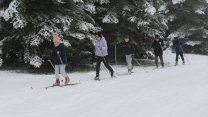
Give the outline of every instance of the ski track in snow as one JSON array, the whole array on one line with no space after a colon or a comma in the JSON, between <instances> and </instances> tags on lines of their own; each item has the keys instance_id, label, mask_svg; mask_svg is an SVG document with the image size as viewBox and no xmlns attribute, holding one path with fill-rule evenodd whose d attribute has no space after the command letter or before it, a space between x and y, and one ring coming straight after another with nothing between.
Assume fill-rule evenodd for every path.
<instances>
[{"instance_id":1,"label":"ski track in snow","mask_svg":"<svg viewBox=\"0 0 208 117\"><path fill-rule=\"evenodd\" d=\"M178 66L174 66L175 55L166 51L164 59L171 67L162 68L151 70L155 67L144 67L149 72L147 73L140 67L134 67L134 73L130 75L118 75L117 78L111 79L109 74L102 70L101 75L101 81L94 81L95 72L81 73L69 73L72 82L75 83L80 81L81 84L73 86L59 87L55 87L45 90L44 87L51 85L55 80L53 75L38 75L17 73L9 71L0 71L0 113L1 117L59 117L63 116L80 117L208 117L208 78L207 80L208 72L208 57L199 55L186 55L191 63L191 65L181 65L180 61ZM126 74L126 67L119 67L117 71L120 74Z\"/></svg>"}]
</instances>

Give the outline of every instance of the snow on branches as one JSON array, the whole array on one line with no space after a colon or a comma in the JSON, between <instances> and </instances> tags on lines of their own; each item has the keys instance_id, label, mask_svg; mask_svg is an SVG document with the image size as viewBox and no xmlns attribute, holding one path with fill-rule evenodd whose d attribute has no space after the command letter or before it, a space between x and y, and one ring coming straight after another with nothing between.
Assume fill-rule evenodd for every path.
<instances>
[{"instance_id":1,"label":"snow on branches","mask_svg":"<svg viewBox=\"0 0 208 117\"><path fill-rule=\"evenodd\" d=\"M136 22L137 18L136 16L132 16L128 18L129 21L133 23Z\"/></svg>"},{"instance_id":2,"label":"snow on branches","mask_svg":"<svg viewBox=\"0 0 208 117\"><path fill-rule=\"evenodd\" d=\"M172 0L172 2L175 6L175 4L179 4L185 2L187 0Z\"/></svg>"},{"instance_id":3,"label":"snow on branches","mask_svg":"<svg viewBox=\"0 0 208 117\"><path fill-rule=\"evenodd\" d=\"M80 33L70 33L69 35L73 37L81 40L85 38L86 36L84 34Z\"/></svg>"},{"instance_id":4,"label":"snow on branches","mask_svg":"<svg viewBox=\"0 0 208 117\"><path fill-rule=\"evenodd\" d=\"M51 37L51 36L54 31L52 27L45 25L39 30L38 34L44 37L44 38L48 38Z\"/></svg>"},{"instance_id":5,"label":"snow on branches","mask_svg":"<svg viewBox=\"0 0 208 117\"><path fill-rule=\"evenodd\" d=\"M76 3L84 3L83 0L72 0Z\"/></svg>"},{"instance_id":6,"label":"snow on branches","mask_svg":"<svg viewBox=\"0 0 208 117\"><path fill-rule=\"evenodd\" d=\"M66 3L62 0L55 0L59 3L63 4Z\"/></svg>"},{"instance_id":7,"label":"snow on branches","mask_svg":"<svg viewBox=\"0 0 208 117\"><path fill-rule=\"evenodd\" d=\"M145 2L144 6L145 8L145 12L151 15L153 15L157 12L156 11L155 7L150 4L151 3Z\"/></svg>"},{"instance_id":8,"label":"snow on branches","mask_svg":"<svg viewBox=\"0 0 208 117\"><path fill-rule=\"evenodd\" d=\"M31 58L30 61L30 65L34 66L36 68L40 68L42 64L43 60L38 56L35 56Z\"/></svg>"},{"instance_id":9,"label":"snow on branches","mask_svg":"<svg viewBox=\"0 0 208 117\"><path fill-rule=\"evenodd\" d=\"M35 34L32 34L27 37L30 41L30 45L33 46L39 46L39 45L43 40L41 37Z\"/></svg>"},{"instance_id":10,"label":"snow on branches","mask_svg":"<svg viewBox=\"0 0 208 117\"><path fill-rule=\"evenodd\" d=\"M68 31L70 29L71 23L73 20L73 19L68 16L58 16L54 18L53 21L54 22L57 24L62 24L62 27L63 31Z\"/></svg>"},{"instance_id":11,"label":"snow on branches","mask_svg":"<svg viewBox=\"0 0 208 117\"><path fill-rule=\"evenodd\" d=\"M148 21L141 19L140 18L137 24L138 28L141 26L146 26L150 24Z\"/></svg>"},{"instance_id":12,"label":"snow on branches","mask_svg":"<svg viewBox=\"0 0 208 117\"><path fill-rule=\"evenodd\" d=\"M119 21L115 13L110 13L108 14L103 18L102 22L105 23L113 23L117 24Z\"/></svg>"},{"instance_id":13,"label":"snow on branches","mask_svg":"<svg viewBox=\"0 0 208 117\"><path fill-rule=\"evenodd\" d=\"M81 31L89 32L90 31L94 33L96 33L102 30L103 29L99 27L95 27L93 24L83 21L81 21L77 23L77 28Z\"/></svg>"},{"instance_id":14,"label":"snow on branches","mask_svg":"<svg viewBox=\"0 0 208 117\"><path fill-rule=\"evenodd\" d=\"M100 0L100 4L107 4L111 2L108 0Z\"/></svg>"},{"instance_id":15,"label":"snow on branches","mask_svg":"<svg viewBox=\"0 0 208 117\"><path fill-rule=\"evenodd\" d=\"M196 14L205 15L205 11L204 13L203 9L199 9L195 10L195 12Z\"/></svg>"},{"instance_id":16,"label":"snow on branches","mask_svg":"<svg viewBox=\"0 0 208 117\"><path fill-rule=\"evenodd\" d=\"M5 10L1 10L0 13L0 17L3 17L4 20L7 21L11 20L11 23L13 23L13 27L16 29L20 28L24 28L27 24L27 22L23 16L19 13L18 8L20 5L20 0L13 0L9 5L9 7Z\"/></svg>"},{"instance_id":17,"label":"snow on branches","mask_svg":"<svg viewBox=\"0 0 208 117\"><path fill-rule=\"evenodd\" d=\"M85 10L91 13L91 14L95 14L96 13L95 10L95 5L93 4L86 4L85 6Z\"/></svg>"}]
</instances>

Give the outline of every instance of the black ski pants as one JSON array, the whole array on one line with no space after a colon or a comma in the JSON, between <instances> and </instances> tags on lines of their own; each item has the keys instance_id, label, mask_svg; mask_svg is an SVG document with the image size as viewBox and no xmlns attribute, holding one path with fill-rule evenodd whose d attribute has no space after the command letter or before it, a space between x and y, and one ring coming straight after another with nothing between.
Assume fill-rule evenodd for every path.
<instances>
[{"instance_id":1,"label":"black ski pants","mask_svg":"<svg viewBox=\"0 0 208 117\"><path fill-rule=\"evenodd\" d=\"M99 76L100 70L100 66L102 61L103 62L106 68L110 71L111 75L112 76L114 72L113 71L112 67L108 64L107 57L108 56L103 57L97 56L96 70L96 76Z\"/></svg>"},{"instance_id":2,"label":"black ski pants","mask_svg":"<svg viewBox=\"0 0 208 117\"><path fill-rule=\"evenodd\" d=\"M182 60L183 62L184 60L183 52L176 52L176 62L178 62L178 60L179 54Z\"/></svg>"}]
</instances>

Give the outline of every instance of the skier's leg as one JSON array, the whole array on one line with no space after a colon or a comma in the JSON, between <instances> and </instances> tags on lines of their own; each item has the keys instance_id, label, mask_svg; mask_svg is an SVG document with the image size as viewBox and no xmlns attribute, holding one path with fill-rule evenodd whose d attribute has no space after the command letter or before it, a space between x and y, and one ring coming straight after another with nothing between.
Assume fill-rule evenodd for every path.
<instances>
[{"instance_id":1,"label":"skier's leg","mask_svg":"<svg viewBox=\"0 0 208 117\"><path fill-rule=\"evenodd\" d=\"M96 77L99 77L100 67L102 59L102 57L97 57L96 66Z\"/></svg>"},{"instance_id":2,"label":"skier's leg","mask_svg":"<svg viewBox=\"0 0 208 117\"><path fill-rule=\"evenodd\" d=\"M131 57L134 55L131 54L130 58L131 70L132 72L133 68L132 61L133 58Z\"/></svg>"},{"instance_id":3,"label":"skier's leg","mask_svg":"<svg viewBox=\"0 0 208 117\"><path fill-rule=\"evenodd\" d=\"M60 69L60 65L55 65L55 74L56 82L54 84L55 86L59 86L60 84L59 75Z\"/></svg>"},{"instance_id":4,"label":"skier's leg","mask_svg":"<svg viewBox=\"0 0 208 117\"><path fill-rule=\"evenodd\" d=\"M177 66L178 62L178 58L179 54L180 53L176 52L176 63L175 63Z\"/></svg>"},{"instance_id":5,"label":"skier's leg","mask_svg":"<svg viewBox=\"0 0 208 117\"><path fill-rule=\"evenodd\" d=\"M60 65L60 71L61 75L65 78L65 84L67 84L71 81L70 80L65 70L66 65L65 64L61 64L63 65Z\"/></svg>"},{"instance_id":6,"label":"skier's leg","mask_svg":"<svg viewBox=\"0 0 208 117\"><path fill-rule=\"evenodd\" d=\"M60 65L55 65L55 78L58 79L59 79L59 75Z\"/></svg>"},{"instance_id":7,"label":"skier's leg","mask_svg":"<svg viewBox=\"0 0 208 117\"><path fill-rule=\"evenodd\" d=\"M155 62L157 68L158 66L158 57L159 56L155 55Z\"/></svg>"},{"instance_id":8,"label":"skier's leg","mask_svg":"<svg viewBox=\"0 0 208 117\"><path fill-rule=\"evenodd\" d=\"M159 56L162 67L164 67L164 64L163 55L161 55Z\"/></svg>"},{"instance_id":9,"label":"skier's leg","mask_svg":"<svg viewBox=\"0 0 208 117\"><path fill-rule=\"evenodd\" d=\"M185 63L184 56L183 57L183 52L180 52L181 60L182 58L183 63Z\"/></svg>"},{"instance_id":10,"label":"skier's leg","mask_svg":"<svg viewBox=\"0 0 208 117\"><path fill-rule=\"evenodd\" d=\"M132 57L131 56L133 55L129 54L131 55L126 55L126 60L128 67L128 71L131 72L132 66Z\"/></svg>"},{"instance_id":11,"label":"skier's leg","mask_svg":"<svg viewBox=\"0 0 208 117\"><path fill-rule=\"evenodd\" d=\"M107 58L107 57L106 56L102 58L102 60L106 68L110 71L111 75L112 77L114 72L112 68L108 63Z\"/></svg>"},{"instance_id":12,"label":"skier's leg","mask_svg":"<svg viewBox=\"0 0 208 117\"><path fill-rule=\"evenodd\" d=\"M63 65L60 65L60 72L63 77L68 77L68 76L65 71L66 64L65 66L65 64L61 64Z\"/></svg>"}]
</instances>

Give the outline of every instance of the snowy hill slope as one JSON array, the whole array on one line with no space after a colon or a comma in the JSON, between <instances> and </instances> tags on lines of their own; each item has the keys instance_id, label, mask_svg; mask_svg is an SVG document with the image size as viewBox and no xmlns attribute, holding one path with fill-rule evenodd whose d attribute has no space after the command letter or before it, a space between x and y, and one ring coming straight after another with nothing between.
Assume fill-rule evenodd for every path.
<instances>
[{"instance_id":1,"label":"snowy hill slope","mask_svg":"<svg viewBox=\"0 0 208 117\"><path fill-rule=\"evenodd\" d=\"M51 85L54 82L53 75L39 75L23 74L6 71L0 71L0 113L1 117L65 117L69 116L74 117L208 117L208 60L208 56L192 55L187 55L192 65L180 65L176 67L169 63L174 63L174 55L165 51L165 61L170 64L171 67L161 68L153 70L154 67L146 67L147 73L141 67L135 67L134 71L136 72L131 75L124 75L127 70L123 67L118 67L118 73L123 74L114 79L110 79L108 74L104 71L101 72L101 81L94 81L93 78L95 74L94 72L84 73L78 73L68 74L71 78L72 82L81 82L81 84L75 86L61 87L56 87L45 90L43 87Z\"/></svg>"}]
</instances>

